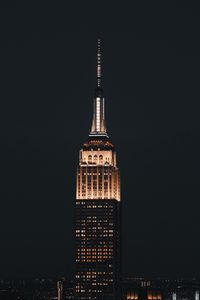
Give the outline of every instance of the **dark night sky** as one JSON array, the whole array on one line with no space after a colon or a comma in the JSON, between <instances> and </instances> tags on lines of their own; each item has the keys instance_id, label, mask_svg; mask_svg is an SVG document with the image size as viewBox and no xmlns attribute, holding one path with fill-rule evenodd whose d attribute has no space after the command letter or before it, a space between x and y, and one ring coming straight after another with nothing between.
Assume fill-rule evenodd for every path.
<instances>
[{"instance_id":1,"label":"dark night sky","mask_svg":"<svg viewBox=\"0 0 200 300\"><path fill-rule=\"evenodd\" d=\"M105 89L107 125L111 137L116 147L122 180L124 273L136 276L200 276L200 220L199 216L200 206L200 117L200 91L199 87L200 75L200 8L184 2L171 1L164 7L164 2L136 1L119 5L114 1L75 1L71 4L67 1L37 2L25 1L11 7L1 4L0 15L0 174L1 181L0 196L0 277L57 276L70 275L72 270L72 234L73 204L75 200L75 174L80 146L87 138L92 116L92 100L95 81L95 70L96 32L101 31L103 38L104 83Z\"/></svg>"}]
</instances>

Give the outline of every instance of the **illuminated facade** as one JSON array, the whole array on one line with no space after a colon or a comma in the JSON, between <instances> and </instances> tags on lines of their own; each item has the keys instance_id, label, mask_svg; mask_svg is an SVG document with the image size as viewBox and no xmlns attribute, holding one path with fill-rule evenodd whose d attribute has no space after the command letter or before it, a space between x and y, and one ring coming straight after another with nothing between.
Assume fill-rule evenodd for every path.
<instances>
[{"instance_id":1,"label":"illuminated facade","mask_svg":"<svg viewBox=\"0 0 200 300\"><path fill-rule=\"evenodd\" d=\"M97 82L94 95L92 127L87 141L83 145L79 155L79 165L77 169L76 188L75 228L75 299L97 299L116 300L120 299L121 289L121 215L120 188L120 176L116 161L116 153L114 147L107 134L105 120L105 111L102 85L101 66L101 48L100 39L98 39L97 56Z\"/></svg>"}]
</instances>

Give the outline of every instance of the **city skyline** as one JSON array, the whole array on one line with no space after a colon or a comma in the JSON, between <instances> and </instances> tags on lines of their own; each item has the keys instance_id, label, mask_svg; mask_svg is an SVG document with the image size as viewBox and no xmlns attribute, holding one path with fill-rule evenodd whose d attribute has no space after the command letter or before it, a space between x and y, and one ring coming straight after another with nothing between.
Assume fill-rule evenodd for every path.
<instances>
[{"instance_id":1,"label":"city skyline","mask_svg":"<svg viewBox=\"0 0 200 300\"><path fill-rule=\"evenodd\" d=\"M90 129L90 120L92 113L92 93L94 85L95 41L97 32L101 31L104 43L104 61L106 105L106 111L109 116L108 125L110 136L118 151L118 159L121 171L123 208L123 253L124 273L136 276L156 277L199 276L200 223L198 215L199 209L200 126L199 115L199 96L200 43L197 38L200 25L197 9L191 4L176 4L174 8L145 3L119 7L111 1L106 5L96 6L80 4L79 9L74 5L50 3L32 6L2 7L1 54L1 108L0 112L1 128L0 150L1 154L1 239L0 277L70 276L72 269L72 242L73 202L75 190L75 169L81 144ZM96 22L103 18L103 22Z\"/></svg>"}]
</instances>

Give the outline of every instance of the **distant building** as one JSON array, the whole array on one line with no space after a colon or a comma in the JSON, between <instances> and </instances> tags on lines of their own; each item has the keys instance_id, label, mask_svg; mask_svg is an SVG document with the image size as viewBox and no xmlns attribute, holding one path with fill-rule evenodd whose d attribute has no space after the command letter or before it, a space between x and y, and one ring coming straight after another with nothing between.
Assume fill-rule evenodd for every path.
<instances>
[{"instance_id":1,"label":"distant building","mask_svg":"<svg viewBox=\"0 0 200 300\"><path fill-rule=\"evenodd\" d=\"M199 291L195 291L195 300L199 300Z\"/></svg>"},{"instance_id":2,"label":"distant building","mask_svg":"<svg viewBox=\"0 0 200 300\"><path fill-rule=\"evenodd\" d=\"M165 300L164 296L163 298L163 293L159 287L160 286L154 283L156 282L152 282L143 278L125 278L123 282L123 299L126 300Z\"/></svg>"},{"instance_id":3,"label":"distant building","mask_svg":"<svg viewBox=\"0 0 200 300\"><path fill-rule=\"evenodd\" d=\"M58 281L57 284L57 299L59 300L63 300L63 282L62 281Z\"/></svg>"},{"instance_id":4,"label":"distant building","mask_svg":"<svg viewBox=\"0 0 200 300\"><path fill-rule=\"evenodd\" d=\"M91 130L88 140L83 145L79 157L79 165L77 169L76 192L75 227L75 299L95 299L116 300L120 299L121 289L121 212L120 189L120 176L116 161L116 153L114 147L107 134L105 120L105 109L102 83L101 62L101 42L98 38L97 57L97 80L94 97L93 110L93 118Z\"/></svg>"},{"instance_id":5,"label":"distant building","mask_svg":"<svg viewBox=\"0 0 200 300\"><path fill-rule=\"evenodd\" d=\"M147 289L144 290L140 289L141 290L136 290L128 291L124 298L124 299L129 300L164 300L164 299L161 292L157 290Z\"/></svg>"},{"instance_id":6,"label":"distant building","mask_svg":"<svg viewBox=\"0 0 200 300\"><path fill-rule=\"evenodd\" d=\"M173 292L172 295L172 300L177 300L177 297L176 292Z\"/></svg>"}]
</instances>

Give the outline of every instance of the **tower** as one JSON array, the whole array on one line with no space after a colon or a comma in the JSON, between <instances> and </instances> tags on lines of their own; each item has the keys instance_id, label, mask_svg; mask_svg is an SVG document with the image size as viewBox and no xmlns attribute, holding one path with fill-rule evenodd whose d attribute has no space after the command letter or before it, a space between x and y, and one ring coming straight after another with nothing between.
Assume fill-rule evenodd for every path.
<instances>
[{"instance_id":1,"label":"tower","mask_svg":"<svg viewBox=\"0 0 200 300\"><path fill-rule=\"evenodd\" d=\"M197 291L199 290L195 291L195 300L199 300L199 291Z\"/></svg>"},{"instance_id":2,"label":"tower","mask_svg":"<svg viewBox=\"0 0 200 300\"><path fill-rule=\"evenodd\" d=\"M63 300L63 282L62 281L58 281L57 284L57 299L59 300Z\"/></svg>"},{"instance_id":3,"label":"tower","mask_svg":"<svg viewBox=\"0 0 200 300\"><path fill-rule=\"evenodd\" d=\"M116 300L120 299L121 289L121 218L120 177L119 170L117 166L115 149L107 134L105 119L105 110L102 79L102 62L101 41L98 37L97 44L97 64L96 85L93 102L93 116L91 129L88 139L83 145L79 154L79 164L77 169L76 186L75 225L75 285L74 289L75 299L97 299Z\"/></svg>"},{"instance_id":4,"label":"tower","mask_svg":"<svg viewBox=\"0 0 200 300\"><path fill-rule=\"evenodd\" d=\"M177 298L176 292L173 292L172 295L172 300L176 300Z\"/></svg>"}]
</instances>

